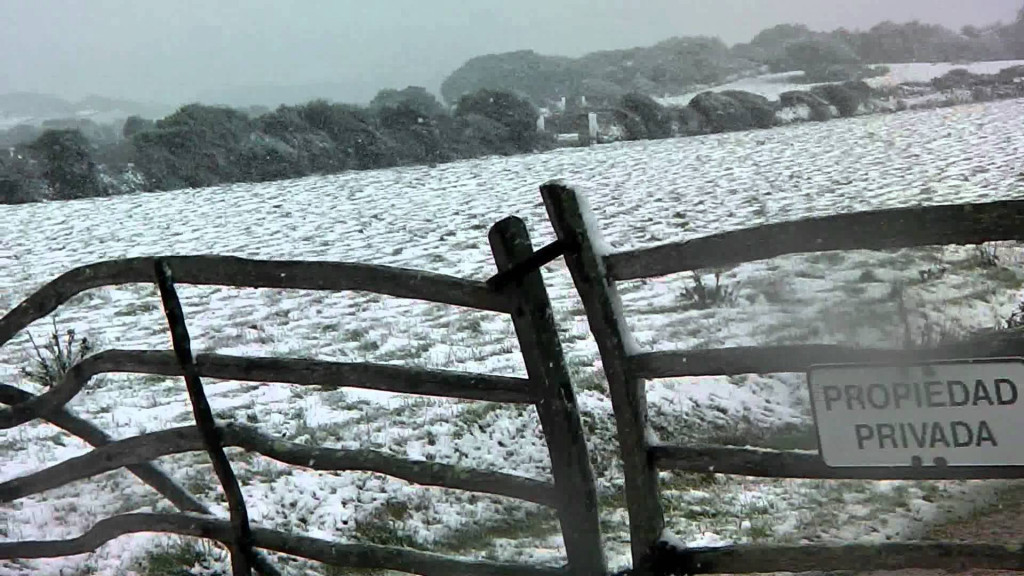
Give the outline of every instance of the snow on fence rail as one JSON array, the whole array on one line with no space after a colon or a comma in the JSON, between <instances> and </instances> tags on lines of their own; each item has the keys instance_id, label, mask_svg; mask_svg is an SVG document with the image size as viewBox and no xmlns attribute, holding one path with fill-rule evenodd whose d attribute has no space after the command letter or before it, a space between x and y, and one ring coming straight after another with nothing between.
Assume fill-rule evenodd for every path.
<instances>
[{"instance_id":1,"label":"snow on fence rail","mask_svg":"<svg viewBox=\"0 0 1024 576\"><path fill-rule=\"evenodd\" d=\"M0 483L0 502L9 502L124 467L168 499L182 514L125 514L102 520L81 536L70 540L0 542L0 559L57 557L88 552L119 536L137 532L160 532L214 539L229 547L234 574L278 574L270 559L255 550L264 549L344 567L388 569L424 575L473 574L519 576L569 575L590 576L607 573L600 540L596 488L573 390L559 342L550 303L524 222L510 217L492 226L489 238L499 273L490 284L412 270L350 263L252 260L219 256L136 258L103 262L73 269L45 285L0 319L0 345L77 294L91 288L128 283L157 282L172 336L173 352L109 350L88 356L70 369L60 383L38 396L5 384L0 385L0 428L10 428L40 417L95 446L93 451L31 474ZM241 287L323 290L359 290L507 313L512 318L529 375L527 379L361 363L342 363L284 358L256 358L192 353L188 332L174 286L176 282ZM455 558L398 547L340 543L249 526L245 503L223 447L240 447L288 464L324 471L373 471L419 484L496 494L554 507L561 525L568 563L563 567L545 567ZM215 424L202 388L202 377L245 381L359 387L397 392L536 405L551 457L553 482L426 461L407 460L372 450L347 450L313 447L274 439L245 424ZM94 376L108 371L184 376L197 424L115 441L97 427L75 416L65 407ZM219 519L151 462L163 455L206 450L227 496L231 520Z\"/></svg>"},{"instance_id":2,"label":"snow on fence rail","mask_svg":"<svg viewBox=\"0 0 1024 576\"><path fill-rule=\"evenodd\" d=\"M913 568L957 569L966 567L1024 570L1024 550L995 545L939 543L889 543L882 545L746 545L689 550L668 538L659 497L658 469L754 476L847 479L947 479L1024 477L1023 466L983 466L827 467L819 453L715 446L664 445L656 440L648 425L645 378L805 371L814 364L848 362L913 362L937 359L1024 356L1024 336L999 334L929 350L874 350L825 345L758 347L644 353L637 350L624 320L615 282L765 259L787 254L836 250L901 248L939 244L979 244L987 241L1024 240L1024 201L905 208L830 216L768 225L644 249L608 254L582 198L562 183L551 182L540 189L558 241L572 248L564 255L597 342L613 403L624 473L634 575L671 574L778 572L846 570L862 571Z\"/></svg>"}]
</instances>

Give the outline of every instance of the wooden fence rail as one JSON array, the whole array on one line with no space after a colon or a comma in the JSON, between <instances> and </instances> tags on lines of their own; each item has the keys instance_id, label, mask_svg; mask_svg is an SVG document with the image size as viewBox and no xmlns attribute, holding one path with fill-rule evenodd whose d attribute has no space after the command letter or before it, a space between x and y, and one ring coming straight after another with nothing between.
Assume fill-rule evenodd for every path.
<instances>
[{"instance_id":1,"label":"wooden fence rail","mask_svg":"<svg viewBox=\"0 0 1024 576\"><path fill-rule=\"evenodd\" d=\"M363 363L346 363L284 358L240 357L215 354L200 354L195 357L199 376L219 379L258 382L273 382L322 387L329 389L349 387L404 393L521 404L532 404L539 400L528 390L528 379ZM59 384L28 401L0 410L0 429L12 428L66 405L97 375L114 372L175 376L182 376L182 370L173 352L141 350L106 350L87 357L69 369Z\"/></svg>"},{"instance_id":2,"label":"wooden fence rail","mask_svg":"<svg viewBox=\"0 0 1024 576\"><path fill-rule=\"evenodd\" d=\"M252 544L259 548L333 565L361 569L385 569L427 576L450 576L456 574L469 574L483 576L562 576L572 573L563 568L535 566L453 558L423 551L387 546L339 543L316 538L256 527L252 531ZM133 533L156 532L211 539L229 545L234 542L234 533L228 521L208 516L181 514L134 513L110 517L98 522L82 536L67 540L45 541L0 542L0 559L47 558L87 553L118 537Z\"/></svg>"},{"instance_id":3,"label":"wooden fence rail","mask_svg":"<svg viewBox=\"0 0 1024 576\"><path fill-rule=\"evenodd\" d=\"M912 568L939 570L954 572L969 570L1007 570L1024 571L1024 557L1018 544L987 544L952 542L887 542L878 544L806 545L745 545L709 548L675 549L662 543L656 550L656 565L663 567L664 574L681 575L723 573L730 574L784 572L832 572L836 571L879 572L897 571Z\"/></svg>"},{"instance_id":4,"label":"wooden fence rail","mask_svg":"<svg viewBox=\"0 0 1024 576\"><path fill-rule=\"evenodd\" d=\"M0 543L0 559L53 557L87 552L120 535L141 531L173 533L215 539L230 549L233 575L278 572L258 550L265 549L352 568L382 568L421 574L542 575L598 576L607 572L601 545L595 484L580 419L539 266L551 250L535 256L522 221L512 217L496 224L489 235L499 272L510 272L491 284L416 271L348 263L259 261L216 256L141 258L98 263L74 269L44 286L0 319L0 345L77 294L99 286L156 281L170 328L173 351L109 350L90 355L71 367L57 385L37 396L8 385L0 385L0 429L15 427L40 417L93 444L94 450L37 472L0 483L0 502L9 502L125 467L187 514L129 514L103 520L79 538L64 541ZM300 359L235 357L215 354L193 355L175 283L318 290L359 290L507 313L515 324L529 377L518 378L362 363L342 363ZM223 448L239 447L288 464L324 471L373 471L416 483L516 498L555 508L560 520L568 562L565 567L543 567L468 560L395 547L337 543L250 526L241 492ZM404 393L535 405L548 444L554 481L549 482L503 473L400 458L372 450L345 450L307 446L271 438L250 427L234 423L215 425L202 385L202 378L315 385L325 388L358 387ZM91 424L73 415L66 406L94 376L111 371L184 376L197 425L161 431L115 441ZM173 482L151 462L162 456L202 450L208 452L227 496L231 518L227 521L212 517L208 508Z\"/></svg>"},{"instance_id":5,"label":"wooden fence rail","mask_svg":"<svg viewBox=\"0 0 1024 576\"><path fill-rule=\"evenodd\" d=\"M222 446L241 448L287 464L320 471L363 471L383 474L425 486L438 486L510 497L553 507L558 503L554 484L511 474L473 469L430 461L411 461L378 451L365 449L351 450L314 447L281 440L261 433L254 428L236 423L230 423L216 428ZM109 443L85 454L65 461L40 471L0 483L0 502L9 502L121 468L152 461L169 455L205 450L202 436L197 426L186 426L141 435Z\"/></svg>"},{"instance_id":6,"label":"wooden fence rail","mask_svg":"<svg viewBox=\"0 0 1024 576\"><path fill-rule=\"evenodd\" d=\"M212 514L208 508L180 487L155 466L147 462L127 466L129 471L182 511L203 514ZM114 442L112 438L96 426L70 413L64 409L38 416L46 421L98 448ZM0 404L13 405L30 401L34 396L27 392L6 384L0 384Z\"/></svg>"},{"instance_id":7,"label":"wooden fence rail","mask_svg":"<svg viewBox=\"0 0 1024 576\"><path fill-rule=\"evenodd\" d=\"M765 450L722 446L678 446L657 442L648 422L645 380L653 378L806 371L811 365L829 363L917 362L934 360L1024 355L1024 333L1000 333L927 350L880 350L828 345L772 346L640 353L625 346L630 337L614 282L735 264L796 253L862 249L877 250L940 244L978 244L991 241L1024 240L1024 201L920 207L853 213L760 226L656 247L610 254L598 252L599 240L588 226L591 217L573 189L554 181L541 187L543 200L583 305L607 375L624 469L626 505L629 516L634 575L836 570L880 570L911 567L953 569L966 567L1024 570L1024 550L993 545L891 543L880 546L792 546L756 545L706 549L672 549L664 538L665 523L658 486L658 469L771 477L862 479L1024 478L1024 466L828 467L818 452Z\"/></svg>"},{"instance_id":8,"label":"wooden fence rail","mask_svg":"<svg viewBox=\"0 0 1024 576\"><path fill-rule=\"evenodd\" d=\"M346 262L308 261L265 261L226 256L140 257L99 262L72 269L42 287L0 319L0 347L33 322L51 313L74 296L92 288L137 283L154 283L153 272L157 260L163 261L173 270L178 283L248 288L264 288L339 291L363 291L497 312L511 313L512 305L508 293L491 289L485 283L416 270Z\"/></svg>"},{"instance_id":9,"label":"wooden fence rail","mask_svg":"<svg viewBox=\"0 0 1024 576\"><path fill-rule=\"evenodd\" d=\"M748 347L678 351L666 351L636 354L628 358L629 369L639 378L660 378L694 376L804 372L808 366L819 364L868 363L916 363L955 358L991 358L1018 355L1024 351L1024 332L992 334L934 348L924 349L890 349L860 348L836 345L799 345Z\"/></svg>"},{"instance_id":10,"label":"wooden fence rail","mask_svg":"<svg viewBox=\"0 0 1024 576\"><path fill-rule=\"evenodd\" d=\"M790 254L844 250L880 250L935 245L966 245L997 241L1024 239L1024 200L983 203L928 206L867 211L763 225L650 248L604 255L604 261L609 277L615 280L627 280L667 275L674 273L732 265Z\"/></svg>"}]
</instances>

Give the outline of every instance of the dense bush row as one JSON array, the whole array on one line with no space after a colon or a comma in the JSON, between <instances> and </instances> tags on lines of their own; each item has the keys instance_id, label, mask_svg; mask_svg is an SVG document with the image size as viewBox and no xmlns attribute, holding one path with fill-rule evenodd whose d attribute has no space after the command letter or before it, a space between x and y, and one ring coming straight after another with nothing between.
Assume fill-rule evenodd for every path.
<instances>
[{"instance_id":1,"label":"dense bush row","mask_svg":"<svg viewBox=\"0 0 1024 576\"><path fill-rule=\"evenodd\" d=\"M422 88L383 91L368 109L317 101L299 106L288 106L254 117L234 109L191 104L156 122L132 118L123 125L123 140L102 144L93 143L78 129L48 129L31 143L17 147L15 155L0 155L0 203L17 203L45 199L74 199L142 189L148 190L206 186L228 182L273 180L315 174L410 164L437 163L490 154L511 154L553 147L552 134L537 132L537 110L526 101L506 92L482 91L463 98L451 114ZM927 106L1007 98L1024 97L1024 65L981 76L959 68L927 84L908 84L876 91L862 81L826 84L782 94L777 102L743 91L703 92L684 106L664 106L640 92L624 95L603 113L603 132L628 140L656 139L772 127L793 121L821 121L881 110L897 110L916 106L906 102L930 95ZM548 128L560 132L586 132L586 112L576 109L551 116Z\"/></svg>"},{"instance_id":2,"label":"dense bush row","mask_svg":"<svg viewBox=\"0 0 1024 576\"><path fill-rule=\"evenodd\" d=\"M651 139L766 128L797 120L820 121L878 111L892 111L915 107L907 102L922 95L932 95L931 100L924 105L932 107L969 101L973 102L1024 97L1024 65L1005 69L995 74L973 74L963 69L956 69L926 84L910 84L875 90L862 80L819 85L806 90L784 92L777 101L743 91L704 92L693 98L687 106L663 106L650 97L633 93L621 98L614 109L614 120L626 140Z\"/></svg>"},{"instance_id":3,"label":"dense bush row","mask_svg":"<svg viewBox=\"0 0 1024 576\"><path fill-rule=\"evenodd\" d=\"M16 146L14 154L0 155L0 203L24 202L42 198L69 199L116 193L142 179L149 190L164 190L240 181L257 182L315 174L437 162L496 154L506 155L552 147L553 140L536 130L537 108L511 93L483 90L462 98L450 114L423 88L411 87L401 91L385 90L367 108L317 101L297 106L283 106L255 118L231 108L191 104L154 123L133 116L124 124L122 140L92 142L77 128L46 130L30 144ZM98 161L106 167L105 174L98 166Z\"/></svg>"},{"instance_id":4,"label":"dense bush row","mask_svg":"<svg viewBox=\"0 0 1024 576\"><path fill-rule=\"evenodd\" d=\"M623 138L629 140L653 139L774 127L780 123L779 111L784 108L806 107L808 120L823 121L839 116L848 117L856 114L876 95L864 82L847 82L813 87L810 91L793 91L782 94L779 101L772 101L760 95L741 91L704 92L694 97L687 106L663 106L650 97L639 94L628 94L621 99L614 111L616 124L621 128Z\"/></svg>"}]
</instances>

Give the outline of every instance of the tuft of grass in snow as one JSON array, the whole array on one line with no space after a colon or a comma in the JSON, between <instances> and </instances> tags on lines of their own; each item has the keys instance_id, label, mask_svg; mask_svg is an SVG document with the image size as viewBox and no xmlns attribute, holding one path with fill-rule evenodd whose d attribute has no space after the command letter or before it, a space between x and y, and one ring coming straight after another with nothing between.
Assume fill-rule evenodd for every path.
<instances>
[{"instance_id":1,"label":"tuft of grass in snow","mask_svg":"<svg viewBox=\"0 0 1024 576\"><path fill-rule=\"evenodd\" d=\"M436 549L458 554L482 550L497 540L519 540L547 538L557 534L559 529L557 517L553 510L537 505L519 513L508 511L492 520L482 523L469 523L458 527L436 541L434 545Z\"/></svg>"},{"instance_id":2,"label":"tuft of grass in snow","mask_svg":"<svg viewBox=\"0 0 1024 576\"><path fill-rule=\"evenodd\" d=\"M692 272L692 286L682 286L680 297L685 309L696 309L701 310L714 307L729 306L736 302L738 293L738 285L722 285L722 271L716 270L713 274L715 285L705 284L702 274L696 271Z\"/></svg>"},{"instance_id":3,"label":"tuft of grass in snow","mask_svg":"<svg viewBox=\"0 0 1024 576\"><path fill-rule=\"evenodd\" d=\"M222 555L217 547L210 541L179 536L174 538L167 543L150 551L139 561L138 570L144 576L192 576L197 568L203 569L202 573L207 576L227 576L227 572L213 568L218 562Z\"/></svg>"},{"instance_id":4,"label":"tuft of grass in snow","mask_svg":"<svg viewBox=\"0 0 1024 576\"><path fill-rule=\"evenodd\" d=\"M52 318L52 330L45 343L39 344L29 331L29 338L34 351L34 357L28 361L28 365L21 368L21 373L24 378L45 388L50 388L60 383L67 371L75 364L90 354L93 350L91 342L85 337L79 337L74 329L68 329L62 334L57 326L56 318Z\"/></svg>"},{"instance_id":5,"label":"tuft of grass in snow","mask_svg":"<svg viewBox=\"0 0 1024 576\"><path fill-rule=\"evenodd\" d=\"M408 507L401 502L389 503L382 507L376 509L369 515L362 519L356 520L353 535L357 541L370 544L408 548L422 548L415 538L404 530L403 522L408 515Z\"/></svg>"}]
</instances>

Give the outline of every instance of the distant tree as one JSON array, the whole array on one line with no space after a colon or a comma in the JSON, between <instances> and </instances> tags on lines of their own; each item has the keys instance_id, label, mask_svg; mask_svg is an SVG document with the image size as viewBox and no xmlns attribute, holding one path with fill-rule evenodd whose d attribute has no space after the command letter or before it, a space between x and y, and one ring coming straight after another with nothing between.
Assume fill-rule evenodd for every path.
<instances>
[{"instance_id":1,"label":"distant tree","mask_svg":"<svg viewBox=\"0 0 1024 576\"><path fill-rule=\"evenodd\" d=\"M808 40L814 38L816 34L803 24L780 24L760 31L750 42L751 45L759 46L772 49L780 49L791 43L795 42Z\"/></svg>"},{"instance_id":2,"label":"distant tree","mask_svg":"<svg viewBox=\"0 0 1024 576\"><path fill-rule=\"evenodd\" d=\"M1006 53L1008 57L1016 59L1024 58L1024 6L1018 11L1015 21L997 30L997 34L1005 47Z\"/></svg>"},{"instance_id":3,"label":"distant tree","mask_svg":"<svg viewBox=\"0 0 1024 576\"><path fill-rule=\"evenodd\" d=\"M135 133L132 138L139 167L154 186L160 189L207 186L223 182L236 181L240 178L236 158L252 133L252 124L247 115L235 109L197 104L189 104L157 122L154 129Z\"/></svg>"},{"instance_id":4,"label":"distant tree","mask_svg":"<svg viewBox=\"0 0 1024 576\"><path fill-rule=\"evenodd\" d=\"M616 117L619 122L624 126L626 139L633 140L666 138L672 135L672 120L666 109L649 96L637 93L631 93L625 95L620 99Z\"/></svg>"},{"instance_id":5,"label":"distant tree","mask_svg":"<svg viewBox=\"0 0 1024 576\"><path fill-rule=\"evenodd\" d=\"M39 158L43 168L42 173L56 199L76 199L104 195L106 191L100 177L98 168L90 156L88 140L77 130L47 130L34 142L29 146L29 150Z\"/></svg>"},{"instance_id":6,"label":"distant tree","mask_svg":"<svg viewBox=\"0 0 1024 576\"><path fill-rule=\"evenodd\" d=\"M20 204L33 202L39 199L30 194L26 188L24 182L19 179L0 173L0 205L9 204Z\"/></svg>"},{"instance_id":7,"label":"distant tree","mask_svg":"<svg viewBox=\"0 0 1024 576\"><path fill-rule=\"evenodd\" d=\"M329 103L323 100L317 100L299 107L299 115L312 129L322 131L334 142L340 154L346 158L346 168L359 169L367 169L391 166L396 164L397 160L394 148L382 135L377 125L377 120L369 110L354 106Z\"/></svg>"},{"instance_id":8,"label":"distant tree","mask_svg":"<svg viewBox=\"0 0 1024 576\"><path fill-rule=\"evenodd\" d=\"M251 118L257 118L272 111L269 107L262 105L252 105L247 107L242 108L241 111Z\"/></svg>"},{"instance_id":9,"label":"distant tree","mask_svg":"<svg viewBox=\"0 0 1024 576\"><path fill-rule=\"evenodd\" d=\"M45 197L47 189L46 183L39 171L39 165L30 159L27 151L22 148L0 151L0 204L19 204L37 201Z\"/></svg>"},{"instance_id":10,"label":"distant tree","mask_svg":"<svg viewBox=\"0 0 1024 576\"><path fill-rule=\"evenodd\" d=\"M860 60L854 50L844 43L837 40L811 39L792 43L786 46L783 57L784 67L790 70L802 70L806 75L808 80L816 82L829 81L841 81L851 79L849 70L860 66Z\"/></svg>"},{"instance_id":11,"label":"distant tree","mask_svg":"<svg viewBox=\"0 0 1024 576\"><path fill-rule=\"evenodd\" d=\"M274 111L259 117L256 121L256 130L279 142L294 152L294 167L295 175L315 173L331 173L343 170L347 164L346 158L339 152L335 143L324 131L313 128L303 119L303 106L281 106ZM278 151L285 152L284 148Z\"/></svg>"},{"instance_id":12,"label":"distant tree","mask_svg":"<svg viewBox=\"0 0 1024 576\"><path fill-rule=\"evenodd\" d=\"M442 128L448 116L424 116L422 108L416 109L410 104L404 102L396 106L386 106L377 113L383 135L394 144L398 160L400 164L431 162L441 162L454 159L455 155L448 150Z\"/></svg>"},{"instance_id":13,"label":"distant tree","mask_svg":"<svg viewBox=\"0 0 1024 576\"><path fill-rule=\"evenodd\" d=\"M614 106L619 99L628 92L625 88L607 80L599 78L589 78L582 81L579 85L579 93L567 99L567 109L571 107L569 104L579 104L579 96L585 96L588 106L595 107L609 107Z\"/></svg>"},{"instance_id":14,"label":"distant tree","mask_svg":"<svg viewBox=\"0 0 1024 576\"><path fill-rule=\"evenodd\" d=\"M966 25L961 28L961 34L965 37L971 39L975 39L981 36L981 30L977 26L971 25Z\"/></svg>"},{"instance_id":15,"label":"distant tree","mask_svg":"<svg viewBox=\"0 0 1024 576\"><path fill-rule=\"evenodd\" d=\"M709 130L715 133L731 131L746 130L752 128L752 121L749 114L741 104L733 99L716 92L706 91L697 95L689 101L688 106L701 116Z\"/></svg>"},{"instance_id":16,"label":"distant tree","mask_svg":"<svg viewBox=\"0 0 1024 576\"><path fill-rule=\"evenodd\" d=\"M513 143L509 128L500 122L477 113L466 113L457 116L447 137L446 141L458 156L468 158L496 154L507 155L521 151Z\"/></svg>"},{"instance_id":17,"label":"distant tree","mask_svg":"<svg viewBox=\"0 0 1024 576\"><path fill-rule=\"evenodd\" d=\"M474 114L500 124L505 130L510 144L519 152L531 151L540 141L536 125L539 112L530 102L509 92L490 90L481 90L460 99L456 109L456 116L464 118Z\"/></svg>"},{"instance_id":18,"label":"distant tree","mask_svg":"<svg viewBox=\"0 0 1024 576\"><path fill-rule=\"evenodd\" d=\"M735 90L721 91L721 95L728 97L739 103L744 108L750 117L752 127L759 128L772 128L776 123L776 104L761 95L743 91Z\"/></svg>"},{"instance_id":19,"label":"distant tree","mask_svg":"<svg viewBox=\"0 0 1024 576\"><path fill-rule=\"evenodd\" d=\"M380 90L370 104L371 110L378 111L388 108L404 107L412 110L424 118L432 118L444 114L445 109L436 98L423 87L415 86L409 86L402 90L388 89Z\"/></svg>"},{"instance_id":20,"label":"distant tree","mask_svg":"<svg viewBox=\"0 0 1024 576\"><path fill-rule=\"evenodd\" d=\"M155 127L155 122L133 114L126 119L122 128L122 136L126 139L130 139L137 133L152 129Z\"/></svg>"},{"instance_id":21,"label":"distant tree","mask_svg":"<svg viewBox=\"0 0 1024 576\"><path fill-rule=\"evenodd\" d=\"M863 62L880 63L919 62L941 62L963 60L989 53L993 57L992 47L982 35L974 38L948 29L938 25L927 24L916 21L904 23L885 21L860 34L856 49Z\"/></svg>"},{"instance_id":22,"label":"distant tree","mask_svg":"<svg viewBox=\"0 0 1024 576\"><path fill-rule=\"evenodd\" d=\"M847 82L842 84L828 84L813 87L809 92L823 99L836 108L841 116L848 117L856 115L862 103L866 102L871 92L870 86L862 82Z\"/></svg>"},{"instance_id":23,"label":"distant tree","mask_svg":"<svg viewBox=\"0 0 1024 576\"><path fill-rule=\"evenodd\" d=\"M782 24L760 31L749 43L733 45L732 53L737 57L751 60L758 63L769 65L772 70L778 72L784 68L784 55L786 47L793 43L805 41L817 38L818 34L810 30L807 26L800 24Z\"/></svg>"},{"instance_id":24,"label":"distant tree","mask_svg":"<svg viewBox=\"0 0 1024 576\"><path fill-rule=\"evenodd\" d=\"M541 55L529 50L497 54L490 54L472 58L448 76L441 85L441 94L447 103L456 104L462 97L484 89L523 93L534 103L538 104L559 99L570 94L577 83L585 77L580 65L570 58Z\"/></svg>"}]
</instances>

